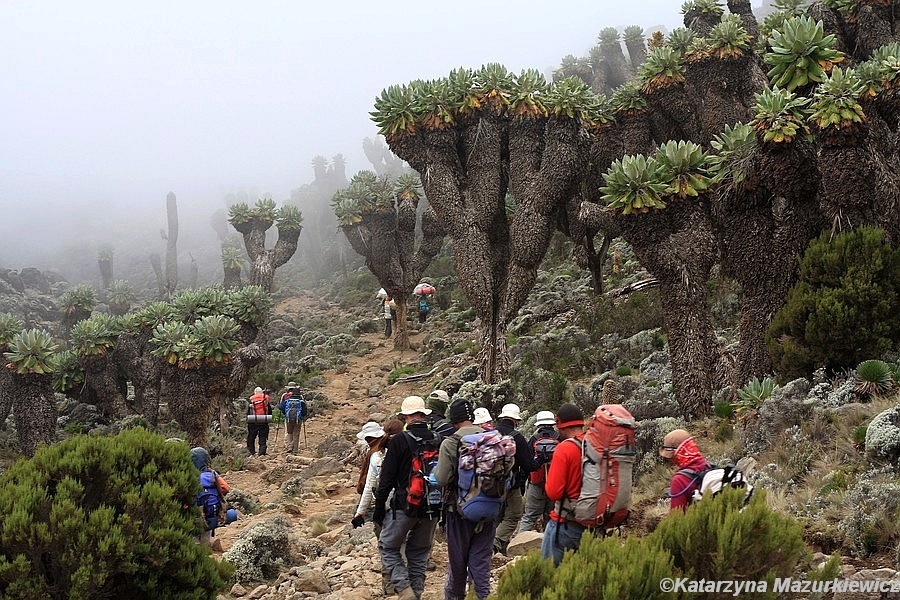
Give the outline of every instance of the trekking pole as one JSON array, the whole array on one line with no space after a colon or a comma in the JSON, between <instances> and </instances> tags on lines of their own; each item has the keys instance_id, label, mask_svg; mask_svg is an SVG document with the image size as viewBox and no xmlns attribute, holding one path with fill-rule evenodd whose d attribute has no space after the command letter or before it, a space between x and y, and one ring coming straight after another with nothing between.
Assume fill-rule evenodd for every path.
<instances>
[{"instance_id":1,"label":"trekking pole","mask_svg":"<svg viewBox=\"0 0 900 600\"><path fill-rule=\"evenodd\" d=\"M304 449L308 448L307 437L305 421L305 418L301 423L304 441Z\"/></svg>"}]
</instances>

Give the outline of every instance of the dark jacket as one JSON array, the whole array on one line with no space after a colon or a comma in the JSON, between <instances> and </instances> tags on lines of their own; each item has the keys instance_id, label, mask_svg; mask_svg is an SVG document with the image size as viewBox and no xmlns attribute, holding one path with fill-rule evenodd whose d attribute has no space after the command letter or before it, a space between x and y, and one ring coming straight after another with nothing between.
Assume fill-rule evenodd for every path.
<instances>
[{"instance_id":1,"label":"dark jacket","mask_svg":"<svg viewBox=\"0 0 900 600\"><path fill-rule=\"evenodd\" d=\"M392 490L397 490L394 495L392 508L399 510L406 510L406 492L410 477L412 456L408 439L410 433L421 439L429 440L434 439L435 435L430 429L427 421L418 421L408 425L407 430L391 438L388 444L380 475L378 488L375 494L375 508L376 512L384 506Z\"/></svg>"},{"instance_id":2,"label":"dark jacket","mask_svg":"<svg viewBox=\"0 0 900 600\"><path fill-rule=\"evenodd\" d=\"M501 434L512 436L516 444L515 465L513 469L514 480L513 485L523 490L529 474L540 466L535 461L533 449L523 435L514 428L514 421L507 419L501 419L496 422L496 428Z\"/></svg>"},{"instance_id":3,"label":"dark jacket","mask_svg":"<svg viewBox=\"0 0 900 600\"><path fill-rule=\"evenodd\" d=\"M436 411L432 411L432 413L426 418L432 430L444 438L448 437L454 434L456 430L452 423L451 423L441 414Z\"/></svg>"}]
</instances>

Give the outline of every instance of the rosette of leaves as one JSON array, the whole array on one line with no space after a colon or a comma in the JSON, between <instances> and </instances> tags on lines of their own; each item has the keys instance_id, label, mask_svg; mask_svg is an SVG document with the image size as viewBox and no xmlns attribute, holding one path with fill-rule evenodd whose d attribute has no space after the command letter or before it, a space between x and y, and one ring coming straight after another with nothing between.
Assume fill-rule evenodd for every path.
<instances>
[{"instance_id":1,"label":"rosette of leaves","mask_svg":"<svg viewBox=\"0 0 900 600\"><path fill-rule=\"evenodd\" d=\"M731 185L738 185L744 181L752 164L757 147L757 138L753 129L750 125L740 122L733 125L727 125L722 133L715 135L710 144L715 151L707 156L707 163L714 174L712 183L721 183L725 182Z\"/></svg>"},{"instance_id":2,"label":"rosette of leaves","mask_svg":"<svg viewBox=\"0 0 900 600\"><path fill-rule=\"evenodd\" d=\"M626 26L623 32L623 40L627 43L638 44L644 42L644 31L642 27L637 25Z\"/></svg>"},{"instance_id":3,"label":"rosette of leaves","mask_svg":"<svg viewBox=\"0 0 900 600\"><path fill-rule=\"evenodd\" d=\"M219 363L223 362L240 343L236 338L241 326L235 320L223 315L211 315L198 320L194 323L194 335L202 352L202 358Z\"/></svg>"},{"instance_id":4,"label":"rosette of leaves","mask_svg":"<svg viewBox=\"0 0 900 600\"><path fill-rule=\"evenodd\" d=\"M696 37L695 32L689 28L684 27L680 27L673 30L669 35L667 39L667 45L673 49L676 52L682 55L686 54Z\"/></svg>"},{"instance_id":5,"label":"rosette of leaves","mask_svg":"<svg viewBox=\"0 0 900 600\"><path fill-rule=\"evenodd\" d=\"M451 71L447 78L449 93L452 102L456 112L456 117L466 119L470 118L477 109L481 107L475 91L476 85L476 75L474 70L466 68L459 68Z\"/></svg>"},{"instance_id":6,"label":"rosette of leaves","mask_svg":"<svg viewBox=\"0 0 900 600\"><path fill-rule=\"evenodd\" d=\"M616 112L631 113L637 113L646 109L647 104L637 84L633 82L629 82L615 89L611 98L611 102L613 107Z\"/></svg>"},{"instance_id":7,"label":"rosette of leaves","mask_svg":"<svg viewBox=\"0 0 900 600\"><path fill-rule=\"evenodd\" d=\"M810 4L809 0L777 0L771 4L774 10L767 15L759 27L759 36L757 40L757 49L762 53L768 49L768 40L773 30L780 29L783 24L787 19L805 14L807 6Z\"/></svg>"},{"instance_id":8,"label":"rosette of leaves","mask_svg":"<svg viewBox=\"0 0 900 600\"><path fill-rule=\"evenodd\" d=\"M420 109L423 114L420 123L423 129L430 131L445 129L455 124L456 104L449 80L445 78L424 83L416 92L417 100L420 105Z\"/></svg>"},{"instance_id":9,"label":"rosette of leaves","mask_svg":"<svg viewBox=\"0 0 900 600\"><path fill-rule=\"evenodd\" d=\"M735 413L745 418L756 414L764 400L770 397L776 387L773 378L767 377L761 379L754 377L737 391L738 400L734 405Z\"/></svg>"},{"instance_id":10,"label":"rosette of leaves","mask_svg":"<svg viewBox=\"0 0 900 600\"><path fill-rule=\"evenodd\" d=\"M845 18L850 17L856 13L859 5L859 0L824 0L824 4L828 7L841 13Z\"/></svg>"},{"instance_id":11,"label":"rosette of leaves","mask_svg":"<svg viewBox=\"0 0 900 600\"><path fill-rule=\"evenodd\" d=\"M598 42L601 47L609 47L618 45L620 39L618 30L614 27L606 27L601 30L598 36Z\"/></svg>"},{"instance_id":12,"label":"rosette of leaves","mask_svg":"<svg viewBox=\"0 0 900 600\"><path fill-rule=\"evenodd\" d=\"M724 12L722 5L716 0L692 0L682 4L681 11L682 14L686 14L693 10L703 14L721 17Z\"/></svg>"},{"instance_id":13,"label":"rosette of leaves","mask_svg":"<svg viewBox=\"0 0 900 600\"><path fill-rule=\"evenodd\" d=\"M228 218L229 223L236 227L250 222L253 217L253 211L246 203L240 202L242 203L235 203L229 207Z\"/></svg>"},{"instance_id":14,"label":"rosette of leaves","mask_svg":"<svg viewBox=\"0 0 900 600\"><path fill-rule=\"evenodd\" d=\"M488 63L476 72L474 87L474 91L480 105L481 110L486 110L498 115L503 114L510 102L510 94L513 84L513 77L504 65L497 63Z\"/></svg>"},{"instance_id":15,"label":"rosette of leaves","mask_svg":"<svg viewBox=\"0 0 900 600\"><path fill-rule=\"evenodd\" d=\"M591 91L590 87L578 78L569 78L554 83L547 92L545 104L550 115L557 117L567 117L588 124L592 124L590 118L590 109L596 102L596 95Z\"/></svg>"},{"instance_id":16,"label":"rosette of leaves","mask_svg":"<svg viewBox=\"0 0 900 600\"><path fill-rule=\"evenodd\" d=\"M23 327L23 322L17 317L9 313L0 313L0 351L8 347L15 335L21 331Z\"/></svg>"},{"instance_id":17,"label":"rosette of leaves","mask_svg":"<svg viewBox=\"0 0 900 600\"><path fill-rule=\"evenodd\" d=\"M351 197L347 189L342 189L335 193L330 204L337 219L339 227L351 227L361 222L363 217L360 205L355 199Z\"/></svg>"},{"instance_id":18,"label":"rosette of leaves","mask_svg":"<svg viewBox=\"0 0 900 600\"><path fill-rule=\"evenodd\" d=\"M272 297L260 286L247 286L237 290L233 290L229 293L224 313L240 323L244 323L259 327L263 325L273 305Z\"/></svg>"},{"instance_id":19,"label":"rosette of leaves","mask_svg":"<svg viewBox=\"0 0 900 600\"><path fill-rule=\"evenodd\" d=\"M285 204L277 210L276 225L279 230L292 231L298 231L302 230L303 218L301 209L295 205Z\"/></svg>"},{"instance_id":20,"label":"rosette of leaves","mask_svg":"<svg viewBox=\"0 0 900 600\"><path fill-rule=\"evenodd\" d=\"M221 257L224 268L231 270L241 269L244 264L244 255L242 250L233 246L222 246Z\"/></svg>"},{"instance_id":21,"label":"rosette of leaves","mask_svg":"<svg viewBox=\"0 0 900 600\"><path fill-rule=\"evenodd\" d=\"M55 392L64 393L75 389L83 385L85 376L83 367L78 360L76 352L72 350L65 350L55 355L55 368L53 372L52 385Z\"/></svg>"},{"instance_id":22,"label":"rosette of leaves","mask_svg":"<svg viewBox=\"0 0 900 600\"><path fill-rule=\"evenodd\" d=\"M799 97L789 90L777 88L768 88L761 93L755 95L755 117L750 123L765 142L780 143L789 143L800 133L809 134L809 129L806 123L808 112L807 106L809 99L805 97Z\"/></svg>"},{"instance_id":23,"label":"rosette of leaves","mask_svg":"<svg viewBox=\"0 0 900 600\"><path fill-rule=\"evenodd\" d=\"M682 55L670 46L662 46L651 51L645 61L638 70L638 77L642 84L642 89L646 94L669 86L684 81L684 67L682 63Z\"/></svg>"},{"instance_id":24,"label":"rosette of leaves","mask_svg":"<svg viewBox=\"0 0 900 600\"><path fill-rule=\"evenodd\" d=\"M135 297L134 289L129 282L125 280L117 279L112 282L108 292L108 301L110 305L129 306L134 301Z\"/></svg>"},{"instance_id":25,"label":"rosette of leaves","mask_svg":"<svg viewBox=\"0 0 900 600\"><path fill-rule=\"evenodd\" d=\"M180 321L170 321L158 325L154 328L151 341L155 348L150 352L155 356L162 357L168 364L173 365L178 363L180 356L186 344L190 347L191 341L190 339L193 335L192 326ZM196 337L194 341L196 346Z\"/></svg>"},{"instance_id":26,"label":"rosette of leaves","mask_svg":"<svg viewBox=\"0 0 900 600\"><path fill-rule=\"evenodd\" d=\"M545 105L545 99L548 89L547 81L541 73L533 68L521 71L519 75L513 78L510 89L510 95L508 112L512 117L527 118L538 118L547 116L548 111Z\"/></svg>"},{"instance_id":27,"label":"rosette of leaves","mask_svg":"<svg viewBox=\"0 0 900 600\"><path fill-rule=\"evenodd\" d=\"M147 305L137 312L137 318L141 327L145 327L154 328L158 325L176 318L176 313L174 308L168 303L161 301L157 301Z\"/></svg>"},{"instance_id":28,"label":"rosette of leaves","mask_svg":"<svg viewBox=\"0 0 900 600\"><path fill-rule=\"evenodd\" d=\"M210 302L210 298L199 290L184 290L173 297L170 303L175 317L183 322L190 323L197 319L220 311L223 307L214 308Z\"/></svg>"},{"instance_id":29,"label":"rosette of leaves","mask_svg":"<svg viewBox=\"0 0 900 600\"><path fill-rule=\"evenodd\" d=\"M615 114L611 100L601 93L594 96L594 102L586 109L586 115L585 126L592 131L597 131L612 123L615 119Z\"/></svg>"},{"instance_id":30,"label":"rosette of leaves","mask_svg":"<svg viewBox=\"0 0 900 600\"><path fill-rule=\"evenodd\" d=\"M834 49L835 35L824 36L823 23L806 16L788 18L779 30L774 30L768 40L770 51L764 55L765 62L773 67L767 72L772 85L792 91L812 83L821 83L834 65L844 60L843 54Z\"/></svg>"},{"instance_id":31,"label":"rosette of leaves","mask_svg":"<svg viewBox=\"0 0 900 600\"><path fill-rule=\"evenodd\" d=\"M854 71L859 78L862 87L861 98L869 99L873 98L883 91L884 87L884 74L879 64L871 60L858 64Z\"/></svg>"},{"instance_id":32,"label":"rosette of leaves","mask_svg":"<svg viewBox=\"0 0 900 600\"><path fill-rule=\"evenodd\" d=\"M393 85L383 90L380 96L376 97L374 108L370 115L379 129L378 133L387 137L406 134L411 135L415 133L416 123L422 115L421 109L417 104L417 100L414 96L412 88L408 85Z\"/></svg>"},{"instance_id":33,"label":"rosette of leaves","mask_svg":"<svg viewBox=\"0 0 900 600\"><path fill-rule=\"evenodd\" d=\"M82 311L91 312L96 305L96 296L94 291L89 285L80 284L73 287L64 293L60 300L61 307L66 314L70 316Z\"/></svg>"},{"instance_id":34,"label":"rosette of leaves","mask_svg":"<svg viewBox=\"0 0 900 600\"><path fill-rule=\"evenodd\" d=\"M879 360L867 360L860 363L855 370L855 374L856 384L854 390L856 393L867 396L888 394L894 387L895 383L890 365L883 361Z\"/></svg>"},{"instance_id":35,"label":"rosette of leaves","mask_svg":"<svg viewBox=\"0 0 900 600\"><path fill-rule=\"evenodd\" d=\"M423 193L419 176L417 174L409 172L401 175L397 180L395 185L394 192L397 198L402 201L408 199L418 201L421 197Z\"/></svg>"},{"instance_id":36,"label":"rosette of leaves","mask_svg":"<svg viewBox=\"0 0 900 600\"><path fill-rule=\"evenodd\" d=\"M79 357L104 355L110 347L114 346L119 333L117 324L106 315L95 315L90 318L80 321L73 326L70 336L71 345Z\"/></svg>"},{"instance_id":37,"label":"rosette of leaves","mask_svg":"<svg viewBox=\"0 0 900 600\"><path fill-rule=\"evenodd\" d=\"M262 221L270 224L274 222L278 213L275 201L270 198L262 198L257 200L251 212L253 217Z\"/></svg>"},{"instance_id":38,"label":"rosette of leaves","mask_svg":"<svg viewBox=\"0 0 900 600\"><path fill-rule=\"evenodd\" d=\"M883 86L888 88L896 86L900 72L900 43L894 42L877 49L873 52L869 62L874 63L877 67L881 77Z\"/></svg>"},{"instance_id":39,"label":"rosette of leaves","mask_svg":"<svg viewBox=\"0 0 900 600\"><path fill-rule=\"evenodd\" d=\"M742 56L750 50L751 39L741 23L740 17L734 13L722 17L721 21L708 34L709 52L713 57L721 59L736 58Z\"/></svg>"},{"instance_id":40,"label":"rosette of leaves","mask_svg":"<svg viewBox=\"0 0 900 600\"><path fill-rule=\"evenodd\" d=\"M48 331L37 329L24 330L13 336L9 344L9 351L3 353L7 361L7 368L20 375L37 374L48 374L53 372L55 367L55 353L58 347L52 340Z\"/></svg>"},{"instance_id":41,"label":"rosette of leaves","mask_svg":"<svg viewBox=\"0 0 900 600\"><path fill-rule=\"evenodd\" d=\"M658 148L655 154L655 158L658 165L657 176L659 180L667 184L665 195L681 199L697 196L709 188L711 176L706 161L707 157L701 146L692 142L682 140L678 141L670 140Z\"/></svg>"},{"instance_id":42,"label":"rosette of leaves","mask_svg":"<svg viewBox=\"0 0 900 600\"><path fill-rule=\"evenodd\" d=\"M611 209L619 211L624 215L649 212L650 209L664 209L666 205L663 199L670 187L660 179L659 173L660 167L655 158L648 158L638 153L638 155L627 155L613 163L604 175L605 186L601 187L602 201Z\"/></svg>"},{"instance_id":43,"label":"rosette of leaves","mask_svg":"<svg viewBox=\"0 0 900 600\"><path fill-rule=\"evenodd\" d=\"M809 118L820 130L826 130L832 128L839 131L854 128L864 122L865 116L862 106L857 102L865 89L860 79L852 69L843 70L836 66L832 72L831 76L816 88L811 107L812 113Z\"/></svg>"},{"instance_id":44,"label":"rosette of leaves","mask_svg":"<svg viewBox=\"0 0 900 600\"><path fill-rule=\"evenodd\" d=\"M665 44L665 37L661 30L657 30L652 33L647 42L648 49L652 50L661 47Z\"/></svg>"}]
</instances>

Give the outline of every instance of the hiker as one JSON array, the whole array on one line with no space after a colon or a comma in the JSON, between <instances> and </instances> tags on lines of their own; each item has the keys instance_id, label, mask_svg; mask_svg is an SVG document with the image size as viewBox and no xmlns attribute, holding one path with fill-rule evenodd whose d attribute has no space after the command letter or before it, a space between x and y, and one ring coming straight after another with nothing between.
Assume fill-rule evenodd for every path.
<instances>
[{"instance_id":1,"label":"hiker","mask_svg":"<svg viewBox=\"0 0 900 600\"><path fill-rule=\"evenodd\" d=\"M473 423L475 410L471 402L464 398L459 398L450 405L447 418L456 428L456 433L442 441L438 463L434 473L437 483L447 487L445 524L449 562L447 579L444 587L445 600L461 600L465 598L467 578L471 577L477 598L483 600L490 594L490 574L496 523L494 519L478 522L466 518L461 512L460 497L460 455L464 437L487 432ZM470 484L475 485L474 469Z\"/></svg>"},{"instance_id":2,"label":"hiker","mask_svg":"<svg viewBox=\"0 0 900 600\"><path fill-rule=\"evenodd\" d=\"M271 412L270 397L267 392L257 385L252 396L248 399L247 412L247 425L248 429L247 442L247 449L251 456L256 454L256 443L257 436L259 443L259 456L265 456L266 454L269 431L269 423L271 419Z\"/></svg>"},{"instance_id":3,"label":"hiker","mask_svg":"<svg viewBox=\"0 0 900 600\"><path fill-rule=\"evenodd\" d=\"M579 497L582 483L581 449L580 444L566 443L561 442L554 453L548 470L544 488L547 498L555 504L545 528L541 552L542 558L552 558L556 566L560 563L565 550L578 548L585 527L575 521L567 520L559 514L561 510L561 502L565 499L575 500ZM580 408L573 404L567 402L558 409L556 417L557 430L562 440L572 439L580 442L584 437L584 417Z\"/></svg>"},{"instance_id":4,"label":"hiker","mask_svg":"<svg viewBox=\"0 0 900 600\"><path fill-rule=\"evenodd\" d=\"M383 316L385 323L385 338L391 337L392 333L392 324L396 314L395 311L395 304L391 298L387 296L383 303Z\"/></svg>"},{"instance_id":5,"label":"hiker","mask_svg":"<svg viewBox=\"0 0 900 600\"><path fill-rule=\"evenodd\" d=\"M294 381L288 383L286 394L282 394L278 407L284 415L286 432L285 437L285 451L289 454L297 453L303 422L307 415L307 408L306 403Z\"/></svg>"},{"instance_id":6,"label":"hiker","mask_svg":"<svg viewBox=\"0 0 900 600\"><path fill-rule=\"evenodd\" d=\"M474 418L472 424L480 427L486 431L494 429L493 420L487 408L481 407L474 409Z\"/></svg>"},{"instance_id":7,"label":"hiker","mask_svg":"<svg viewBox=\"0 0 900 600\"><path fill-rule=\"evenodd\" d=\"M529 447L533 449L536 469L530 473L524 497L524 510L519 527L520 532L534 530L538 519L542 518L545 525L552 506L545 493L544 486L551 458L560 440L559 435L555 428L556 421L552 411L539 411L536 416L535 423L536 431L529 441Z\"/></svg>"},{"instance_id":8,"label":"hiker","mask_svg":"<svg viewBox=\"0 0 900 600\"><path fill-rule=\"evenodd\" d=\"M206 545L210 544L218 526L227 524L227 519L232 517L236 518L236 514L228 514L223 521L223 516L225 505L225 496L229 493L230 488L226 481L216 472L211 467L211 459L207 450L201 446L190 449L191 460L199 472L199 479L202 490L197 496L196 505L200 508L204 529L198 539L198 543Z\"/></svg>"},{"instance_id":9,"label":"hiker","mask_svg":"<svg viewBox=\"0 0 900 600\"><path fill-rule=\"evenodd\" d=\"M436 389L428 395L427 405L432 411L429 417L429 422L433 431L443 437L447 437L451 435L455 432L455 428L445 416L449 403L449 396L445 390Z\"/></svg>"},{"instance_id":10,"label":"hiker","mask_svg":"<svg viewBox=\"0 0 900 600\"><path fill-rule=\"evenodd\" d=\"M419 297L418 304L418 313L419 323L424 323L427 319L428 315L431 311L431 307L428 300L427 296L424 295Z\"/></svg>"},{"instance_id":11,"label":"hiker","mask_svg":"<svg viewBox=\"0 0 900 600\"><path fill-rule=\"evenodd\" d=\"M526 482L529 476L537 467L534 461L533 449L521 433L516 429L521 421L521 413L518 405L511 403L503 406L498 416L496 429L502 434L512 437L516 444L515 459L515 464L513 468L510 488L507 493L502 519L497 526L493 547L495 553L505 554L510 540L517 528L523 513L523 495Z\"/></svg>"},{"instance_id":12,"label":"hiker","mask_svg":"<svg viewBox=\"0 0 900 600\"><path fill-rule=\"evenodd\" d=\"M659 450L660 456L673 462L678 470L671 480L668 495L670 499L670 512L676 509L686 510L691 501L694 490L698 488L703 478L681 471L689 470L695 473L702 473L709 469L710 465L706 458L702 455L693 437L685 429L676 429L665 435Z\"/></svg>"},{"instance_id":13,"label":"hiker","mask_svg":"<svg viewBox=\"0 0 900 600\"><path fill-rule=\"evenodd\" d=\"M413 463L423 461L426 452L436 460L439 438L429 428L426 418L431 413L420 396L409 396L403 400L399 414L406 425L406 430L390 439L382 464L372 517L373 523L382 527L378 543L383 565L400 600L419 600L424 590L427 563L430 556L440 512L439 503L436 511L430 509L431 505L412 494L414 485L424 491L426 484L421 472L418 479L414 477ZM388 511L386 504L392 492L393 496ZM405 542L405 561L401 548Z\"/></svg>"}]
</instances>

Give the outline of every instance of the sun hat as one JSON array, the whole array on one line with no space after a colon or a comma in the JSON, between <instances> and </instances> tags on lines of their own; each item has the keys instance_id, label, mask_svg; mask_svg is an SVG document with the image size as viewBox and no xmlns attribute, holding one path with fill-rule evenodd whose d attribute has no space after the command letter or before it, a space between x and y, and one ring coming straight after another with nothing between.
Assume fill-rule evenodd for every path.
<instances>
[{"instance_id":1,"label":"sun hat","mask_svg":"<svg viewBox=\"0 0 900 600\"><path fill-rule=\"evenodd\" d=\"M357 435L357 439L363 440L367 438L382 438L385 434L384 430L377 422L371 421L365 424Z\"/></svg>"},{"instance_id":2,"label":"sun hat","mask_svg":"<svg viewBox=\"0 0 900 600\"><path fill-rule=\"evenodd\" d=\"M255 395L256 394L259 394L263 392L263 390L262 388L257 386L254 390Z\"/></svg>"},{"instance_id":3,"label":"sun hat","mask_svg":"<svg viewBox=\"0 0 900 600\"><path fill-rule=\"evenodd\" d=\"M517 421L521 421L521 414L519 406L513 403L510 403L503 406L499 415L497 418L500 419L507 418L512 419Z\"/></svg>"},{"instance_id":4,"label":"sun hat","mask_svg":"<svg viewBox=\"0 0 900 600\"><path fill-rule=\"evenodd\" d=\"M402 415L410 415L420 413L427 415L431 414L432 410L426 407L424 399L419 396L408 396L402 401L400 413Z\"/></svg>"},{"instance_id":5,"label":"sun hat","mask_svg":"<svg viewBox=\"0 0 900 600\"><path fill-rule=\"evenodd\" d=\"M427 401L427 406L433 410L443 414L447 409L449 402L449 397L446 391L440 390L434 390L429 395Z\"/></svg>"},{"instance_id":6,"label":"sun hat","mask_svg":"<svg viewBox=\"0 0 900 600\"><path fill-rule=\"evenodd\" d=\"M473 424L476 425L492 422L492 418L488 410L483 407L479 407L474 410L474 417Z\"/></svg>"},{"instance_id":7,"label":"sun hat","mask_svg":"<svg viewBox=\"0 0 900 600\"><path fill-rule=\"evenodd\" d=\"M293 381L289 381L291 382L288 382L287 387L290 388L296 387L297 384Z\"/></svg>"},{"instance_id":8,"label":"sun hat","mask_svg":"<svg viewBox=\"0 0 900 600\"><path fill-rule=\"evenodd\" d=\"M535 426L548 425L555 425L556 422L553 413L550 411L539 411L536 415Z\"/></svg>"}]
</instances>

